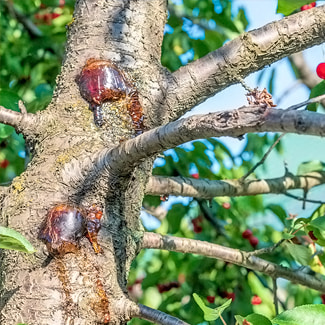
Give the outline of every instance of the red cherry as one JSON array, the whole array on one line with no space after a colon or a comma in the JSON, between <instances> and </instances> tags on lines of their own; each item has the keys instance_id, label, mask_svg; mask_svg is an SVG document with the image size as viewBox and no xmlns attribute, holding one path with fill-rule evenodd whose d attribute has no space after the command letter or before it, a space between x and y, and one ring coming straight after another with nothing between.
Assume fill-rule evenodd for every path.
<instances>
[{"instance_id":1,"label":"red cherry","mask_svg":"<svg viewBox=\"0 0 325 325\"><path fill-rule=\"evenodd\" d=\"M323 294L320 296L322 300L322 304L325 304L325 294Z\"/></svg>"},{"instance_id":2,"label":"red cherry","mask_svg":"<svg viewBox=\"0 0 325 325\"><path fill-rule=\"evenodd\" d=\"M317 241L318 239L314 234L314 232L313 231L309 231L308 234L310 238L314 241Z\"/></svg>"},{"instance_id":3,"label":"red cherry","mask_svg":"<svg viewBox=\"0 0 325 325\"><path fill-rule=\"evenodd\" d=\"M311 3L303 6L299 9L302 11L310 9L316 6L316 2L313 2Z\"/></svg>"},{"instance_id":4,"label":"red cherry","mask_svg":"<svg viewBox=\"0 0 325 325\"><path fill-rule=\"evenodd\" d=\"M321 63L317 66L316 71L317 75L322 79L325 79L325 63Z\"/></svg>"},{"instance_id":5,"label":"red cherry","mask_svg":"<svg viewBox=\"0 0 325 325\"><path fill-rule=\"evenodd\" d=\"M179 282L177 281L173 281L165 284L158 284L157 286L159 293L167 292L168 291L172 289L173 288L179 288L180 286Z\"/></svg>"},{"instance_id":6,"label":"red cherry","mask_svg":"<svg viewBox=\"0 0 325 325\"><path fill-rule=\"evenodd\" d=\"M193 173L195 174L191 174L192 177L196 179L199 179L199 174L197 173Z\"/></svg>"},{"instance_id":7,"label":"red cherry","mask_svg":"<svg viewBox=\"0 0 325 325\"><path fill-rule=\"evenodd\" d=\"M215 299L215 296L207 296L207 301L210 303L214 303Z\"/></svg>"},{"instance_id":8,"label":"red cherry","mask_svg":"<svg viewBox=\"0 0 325 325\"><path fill-rule=\"evenodd\" d=\"M52 12L51 17L52 20L57 18L62 15L57 13L53 13Z\"/></svg>"},{"instance_id":9,"label":"red cherry","mask_svg":"<svg viewBox=\"0 0 325 325\"><path fill-rule=\"evenodd\" d=\"M258 305L262 303L262 299L257 295L254 295L251 300L251 304L254 305Z\"/></svg>"},{"instance_id":10,"label":"red cherry","mask_svg":"<svg viewBox=\"0 0 325 325\"><path fill-rule=\"evenodd\" d=\"M203 229L201 226L195 225L193 231L196 233L201 233Z\"/></svg>"},{"instance_id":11,"label":"red cherry","mask_svg":"<svg viewBox=\"0 0 325 325\"><path fill-rule=\"evenodd\" d=\"M231 204L228 202L224 202L222 205L223 208L226 209L230 209L231 208Z\"/></svg>"},{"instance_id":12,"label":"red cherry","mask_svg":"<svg viewBox=\"0 0 325 325\"><path fill-rule=\"evenodd\" d=\"M250 239L248 238L252 237L253 234L251 230L250 229L246 229L242 234L242 237L245 239Z\"/></svg>"},{"instance_id":13,"label":"red cherry","mask_svg":"<svg viewBox=\"0 0 325 325\"><path fill-rule=\"evenodd\" d=\"M252 247L254 248L258 245L259 241L257 237L251 236L249 239L249 241Z\"/></svg>"},{"instance_id":14,"label":"red cherry","mask_svg":"<svg viewBox=\"0 0 325 325\"><path fill-rule=\"evenodd\" d=\"M0 164L0 168L3 168L4 169L8 167L9 163L10 162L6 159L5 159L1 161Z\"/></svg>"},{"instance_id":15,"label":"red cherry","mask_svg":"<svg viewBox=\"0 0 325 325\"><path fill-rule=\"evenodd\" d=\"M233 302L235 299L235 293L231 293L227 292L226 297L228 299L232 299Z\"/></svg>"}]
</instances>

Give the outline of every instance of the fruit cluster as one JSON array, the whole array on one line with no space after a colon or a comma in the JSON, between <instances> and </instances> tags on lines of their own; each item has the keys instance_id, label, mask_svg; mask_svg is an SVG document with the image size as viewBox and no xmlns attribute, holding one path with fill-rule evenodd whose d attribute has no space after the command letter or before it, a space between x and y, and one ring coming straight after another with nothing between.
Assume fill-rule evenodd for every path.
<instances>
[{"instance_id":1,"label":"fruit cluster","mask_svg":"<svg viewBox=\"0 0 325 325\"><path fill-rule=\"evenodd\" d=\"M168 291L172 289L173 288L178 288L180 287L180 283L177 281L173 281L168 283L162 284L158 284L157 286L159 293L167 292Z\"/></svg>"},{"instance_id":2,"label":"fruit cluster","mask_svg":"<svg viewBox=\"0 0 325 325\"><path fill-rule=\"evenodd\" d=\"M250 229L246 229L242 234L242 237L245 239L249 240L249 242L254 249L256 248L259 242L258 238L254 236L253 235L252 231Z\"/></svg>"},{"instance_id":3,"label":"fruit cluster","mask_svg":"<svg viewBox=\"0 0 325 325\"><path fill-rule=\"evenodd\" d=\"M302 11L310 9L316 6L316 2L312 2L312 3L305 5L304 5L299 9Z\"/></svg>"},{"instance_id":4,"label":"fruit cluster","mask_svg":"<svg viewBox=\"0 0 325 325\"><path fill-rule=\"evenodd\" d=\"M34 16L34 17L37 22L38 23L42 23L47 25L51 25L52 21L62 15L60 13L52 12L52 8L48 8L48 6L42 3L41 2L40 9L41 9L41 13L36 13ZM62 9L63 8L65 4L65 0L59 0L58 8Z\"/></svg>"}]
</instances>

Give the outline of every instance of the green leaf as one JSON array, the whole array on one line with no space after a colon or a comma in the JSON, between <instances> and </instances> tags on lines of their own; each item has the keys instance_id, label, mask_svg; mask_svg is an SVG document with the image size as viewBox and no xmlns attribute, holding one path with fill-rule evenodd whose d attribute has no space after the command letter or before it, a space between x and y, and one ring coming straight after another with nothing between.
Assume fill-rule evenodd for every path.
<instances>
[{"instance_id":1,"label":"green leaf","mask_svg":"<svg viewBox=\"0 0 325 325\"><path fill-rule=\"evenodd\" d=\"M19 233L12 229L3 227L0 226L0 248L20 251L28 253L33 253L36 251L35 250L29 241L23 236Z\"/></svg>"},{"instance_id":2,"label":"green leaf","mask_svg":"<svg viewBox=\"0 0 325 325\"><path fill-rule=\"evenodd\" d=\"M310 97L308 98L312 98L325 94L325 80L322 81L314 87L312 89L310 93ZM319 104L320 103L312 103L307 106L307 110L312 111L316 111Z\"/></svg>"},{"instance_id":3,"label":"green leaf","mask_svg":"<svg viewBox=\"0 0 325 325\"><path fill-rule=\"evenodd\" d=\"M245 320L249 322L252 325L272 325L271 321L266 317L260 314L253 313L255 314L251 314L245 317L238 315L235 316L235 318L240 325L243 325L243 321Z\"/></svg>"},{"instance_id":4,"label":"green leaf","mask_svg":"<svg viewBox=\"0 0 325 325\"><path fill-rule=\"evenodd\" d=\"M231 305L232 299L228 299L224 304L214 309L207 307L199 296L195 293L193 293L193 297L195 301L199 306L204 313L204 320L209 321L213 321L219 318L223 311Z\"/></svg>"},{"instance_id":5,"label":"green leaf","mask_svg":"<svg viewBox=\"0 0 325 325\"><path fill-rule=\"evenodd\" d=\"M302 175L313 171L321 171L325 169L325 163L321 161L317 160L313 160L313 161L304 162L299 165L298 168L297 173L298 175Z\"/></svg>"},{"instance_id":6,"label":"green leaf","mask_svg":"<svg viewBox=\"0 0 325 325\"><path fill-rule=\"evenodd\" d=\"M325 216L320 216L322 217L318 217L312 220L307 227L306 226L307 231L313 231L314 236L317 238L317 244L321 246L325 246Z\"/></svg>"},{"instance_id":7,"label":"green leaf","mask_svg":"<svg viewBox=\"0 0 325 325\"><path fill-rule=\"evenodd\" d=\"M304 5L312 2L314 1L302 0L278 0L277 13L281 13L285 15L289 15L294 11Z\"/></svg>"},{"instance_id":8,"label":"green leaf","mask_svg":"<svg viewBox=\"0 0 325 325\"><path fill-rule=\"evenodd\" d=\"M282 206L274 204L270 204L265 208L271 210L275 215L279 217L280 221L281 220L284 224L288 216L286 210L284 210Z\"/></svg>"},{"instance_id":9,"label":"green leaf","mask_svg":"<svg viewBox=\"0 0 325 325\"><path fill-rule=\"evenodd\" d=\"M286 311L275 317L272 321L273 324L280 325L325 325L325 305L320 304L318 305L305 305L297 307L291 310Z\"/></svg>"},{"instance_id":10,"label":"green leaf","mask_svg":"<svg viewBox=\"0 0 325 325\"><path fill-rule=\"evenodd\" d=\"M292 244L294 243L285 242L284 244L288 250L291 256L298 262L303 265L308 265L310 259L312 254L311 255L311 251L306 247L301 245Z\"/></svg>"},{"instance_id":11,"label":"green leaf","mask_svg":"<svg viewBox=\"0 0 325 325\"><path fill-rule=\"evenodd\" d=\"M287 239L286 240L296 237L295 236L286 232L285 231L282 235L283 239Z\"/></svg>"},{"instance_id":12,"label":"green leaf","mask_svg":"<svg viewBox=\"0 0 325 325\"><path fill-rule=\"evenodd\" d=\"M325 216L321 217L319 217L315 219L310 222L310 225L317 228L322 231L325 231Z\"/></svg>"}]
</instances>

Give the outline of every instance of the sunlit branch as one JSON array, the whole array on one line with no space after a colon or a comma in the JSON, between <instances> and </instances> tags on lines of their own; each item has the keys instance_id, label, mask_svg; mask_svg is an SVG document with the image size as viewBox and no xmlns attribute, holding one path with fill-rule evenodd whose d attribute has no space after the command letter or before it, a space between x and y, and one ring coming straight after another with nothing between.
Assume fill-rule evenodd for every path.
<instances>
[{"instance_id":1,"label":"sunlit branch","mask_svg":"<svg viewBox=\"0 0 325 325\"><path fill-rule=\"evenodd\" d=\"M258 106L245 106L235 110L193 116L179 120L146 132L133 139L124 142L112 149L105 149L98 156L95 166L99 169L106 170L118 174L127 174L133 167L141 162L141 160L189 141L202 138L225 136L238 137L250 132L271 132L294 133L309 135L325 136L325 115L314 112L274 109Z\"/></svg>"},{"instance_id":2,"label":"sunlit branch","mask_svg":"<svg viewBox=\"0 0 325 325\"><path fill-rule=\"evenodd\" d=\"M19 112L4 108L3 106L0 106L0 123L1 123L12 126L13 127L18 131L16 132L20 132L24 134L25 129L33 127L35 125L36 127L36 118L34 114ZM21 105L21 109L23 109Z\"/></svg>"},{"instance_id":3,"label":"sunlit branch","mask_svg":"<svg viewBox=\"0 0 325 325\"><path fill-rule=\"evenodd\" d=\"M313 187L320 185L325 184L325 171L320 171L297 176L290 174L278 178L257 180L213 180L197 179L182 177L174 177L154 176L150 177L146 187L146 194L153 195L170 195L191 197L211 199L211 198L219 196L246 196L262 194L268 194L272 193L277 194L287 194L287 191L293 189L302 189L306 192Z\"/></svg>"},{"instance_id":4,"label":"sunlit branch","mask_svg":"<svg viewBox=\"0 0 325 325\"><path fill-rule=\"evenodd\" d=\"M164 313L158 310L156 310L141 304L138 304L138 310L131 316L147 320L155 324L166 325L189 325L189 324L177 318Z\"/></svg>"},{"instance_id":5,"label":"sunlit branch","mask_svg":"<svg viewBox=\"0 0 325 325\"><path fill-rule=\"evenodd\" d=\"M232 84L238 83L242 79L252 73L289 55L324 42L325 26L325 5L291 15L280 20L266 25L260 28L243 34L233 40L228 42L222 47L197 60L194 61L174 72L169 83L169 91L166 101L170 111L170 115L176 118L181 116L187 111L196 105Z\"/></svg>"},{"instance_id":6,"label":"sunlit branch","mask_svg":"<svg viewBox=\"0 0 325 325\"><path fill-rule=\"evenodd\" d=\"M144 235L142 244L142 248L147 248L167 250L176 252L197 254L221 260L261 272L274 278L283 278L295 283L303 285L321 292L325 292L325 281L314 276L309 275L301 271L293 270L273 263L252 255L247 252L198 240L168 236L147 232Z\"/></svg>"}]
</instances>

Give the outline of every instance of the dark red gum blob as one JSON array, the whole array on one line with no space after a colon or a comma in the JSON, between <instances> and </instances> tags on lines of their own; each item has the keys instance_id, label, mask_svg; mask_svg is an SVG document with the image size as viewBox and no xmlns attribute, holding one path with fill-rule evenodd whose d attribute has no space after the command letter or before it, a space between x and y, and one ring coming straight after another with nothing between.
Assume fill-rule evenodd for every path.
<instances>
[{"instance_id":1,"label":"dark red gum blob","mask_svg":"<svg viewBox=\"0 0 325 325\"><path fill-rule=\"evenodd\" d=\"M142 133L144 129L143 121L144 117L142 108L139 101L137 91L133 84L129 81L123 71L118 68L115 64L107 60L97 60L92 58L87 61L80 74L78 81L80 92L83 98L90 103L91 108L94 112L96 125L101 126L102 122L102 118L101 113L98 108L103 102L111 102L121 100L127 97L128 101L127 107L128 112L132 120L136 134Z\"/></svg>"},{"instance_id":2,"label":"dark red gum blob","mask_svg":"<svg viewBox=\"0 0 325 325\"><path fill-rule=\"evenodd\" d=\"M82 237L85 236L89 239L96 253L101 251L100 247L97 241L97 235L101 226L100 220L103 212L97 207L93 206L88 210L83 209L72 205L64 204L60 204L49 210L45 220L41 226L38 238L45 242L49 252L53 255L63 255L70 252L76 252L79 248L79 242Z\"/></svg>"}]
</instances>

